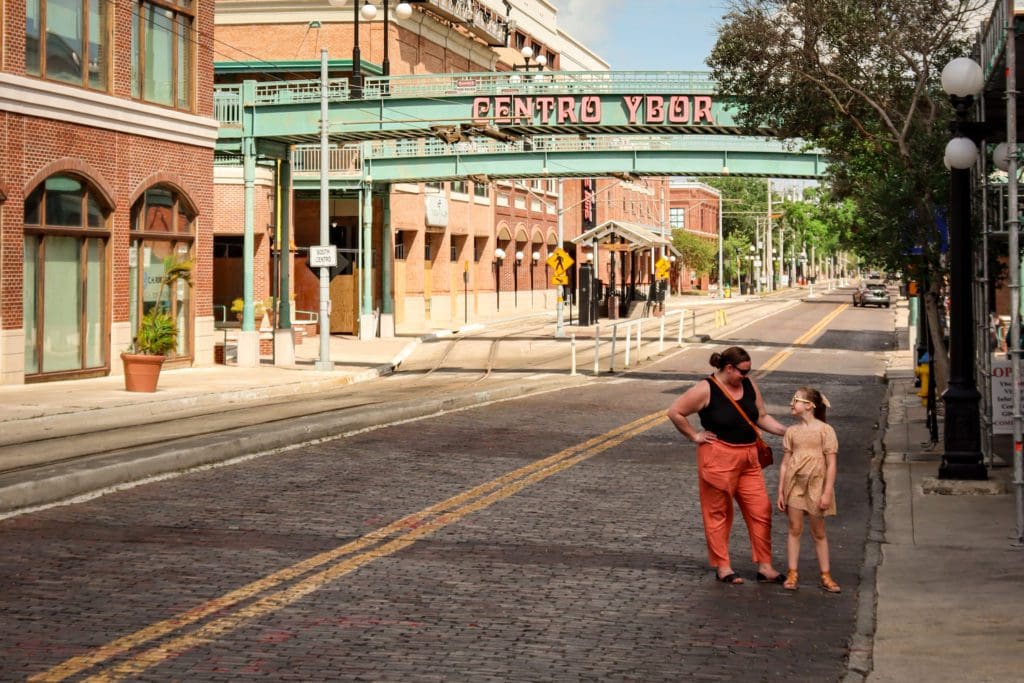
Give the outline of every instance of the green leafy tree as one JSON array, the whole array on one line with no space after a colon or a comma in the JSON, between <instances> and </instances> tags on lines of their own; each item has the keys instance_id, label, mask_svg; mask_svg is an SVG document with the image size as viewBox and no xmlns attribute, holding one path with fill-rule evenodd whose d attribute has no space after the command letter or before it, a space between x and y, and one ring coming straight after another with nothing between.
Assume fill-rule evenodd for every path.
<instances>
[{"instance_id":1,"label":"green leafy tree","mask_svg":"<svg viewBox=\"0 0 1024 683\"><path fill-rule=\"evenodd\" d=\"M676 228L672 232L672 244L680 254L685 267L701 275L711 273L716 269L717 251L717 244L709 239Z\"/></svg>"},{"instance_id":2,"label":"green leafy tree","mask_svg":"<svg viewBox=\"0 0 1024 683\"><path fill-rule=\"evenodd\" d=\"M941 163L951 109L938 84L939 70L953 57L966 53L968 19L987 4L981 0L882 0L870 3L847 0L734 0L724 19L709 61L720 94L737 100L740 123L752 130L770 127L779 138L799 139L824 148L829 156L833 188L838 199L849 197L858 205L857 220L848 238L865 256L892 265L905 262L907 249L916 244L925 247L925 260L932 274L939 272L938 254L934 248L935 207L945 204L946 182ZM937 300L939 277L931 277L927 311L936 349L944 348L939 337ZM948 374L948 357L937 353L937 386L942 387Z\"/></svg>"}]
</instances>

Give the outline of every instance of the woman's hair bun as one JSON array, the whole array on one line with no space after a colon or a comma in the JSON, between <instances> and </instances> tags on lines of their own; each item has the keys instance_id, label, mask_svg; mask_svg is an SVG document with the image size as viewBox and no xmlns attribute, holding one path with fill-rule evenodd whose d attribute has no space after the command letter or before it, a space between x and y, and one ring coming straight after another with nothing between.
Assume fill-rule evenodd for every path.
<instances>
[{"instance_id":1,"label":"woman's hair bun","mask_svg":"<svg viewBox=\"0 0 1024 683\"><path fill-rule=\"evenodd\" d=\"M721 353L717 352L713 352L711 356L709 362L711 366L717 369L721 369Z\"/></svg>"}]
</instances>

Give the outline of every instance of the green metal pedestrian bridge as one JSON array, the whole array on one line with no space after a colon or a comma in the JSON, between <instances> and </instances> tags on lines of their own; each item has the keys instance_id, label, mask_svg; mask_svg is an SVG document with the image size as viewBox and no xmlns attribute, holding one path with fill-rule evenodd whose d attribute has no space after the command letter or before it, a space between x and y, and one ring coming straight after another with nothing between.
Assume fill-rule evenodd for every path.
<instances>
[{"instance_id":1,"label":"green metal pedestrian bridge","mask_svg":"<svg viewBox=\"0 0 1024 683\"><path fill-rule=\"evenodd\" d=\"M330 176L378 183L454 179L483 174L493 178L552 177L585 177L620 172L638 175L740 175L785 178L818 178L828 169L823 155L798 143L748 136L737 126L735 104L718 99L708 74L703 72L493 72L399 76L366 79L360 92L354 92L347 79L327 79L327 136L331 145ZM216 116L221 123L217 152L222 155L255 155L283 158L290 146L300 154L296 171L319 171L322 85L320 80L250 82L217 86L214 99ZM768 137L771 129L757 131Z\"/></svg>"},{"instance_id":2,"label":"green metal pedestrian bridge","mask_svg":"<svg viewBox=\"0 0 1024 683\"><path fill-rule=\"evenodd\" d=\"M814 179L828 171L825 157L798 141L782 142L770 138L772 131L766 128L751 136L737 125L736 104L718 97L707 72L522 72L518 71L371 77L356 92L347 79L254 81L215 86L214 107L220 126L217 148L218 162L242 163L244 184L244 287L243 332L254 331L252 274L255 167L259 158L282 160L283 185L311 191L318 188L357 195L361 244L372 245L373 193L383 191L383 224L390 225L387 185L400 182L558 177L721 175ZM361 249L361 287L360 318L372 318L371 249ZM382 291L390 292L390 261L382 259ZM383 229L383 253L391 250L392 230ZM382 312L390 315L393 302L385 295Z\"/></svg>"}]
</instances>

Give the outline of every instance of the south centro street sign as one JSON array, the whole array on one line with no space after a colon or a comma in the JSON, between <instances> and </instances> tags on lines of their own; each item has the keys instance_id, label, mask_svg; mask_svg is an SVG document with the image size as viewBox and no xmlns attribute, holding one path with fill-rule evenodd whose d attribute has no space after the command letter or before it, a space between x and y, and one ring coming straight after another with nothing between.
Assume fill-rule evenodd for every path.
<instances>
[{"instance_id":1,"label":"south centro street sign","mask_svg":"<svg viewBox=\"0 0 1024 683\"><path fill-rule=\"evenodd\" d=\"M706 95L688 95L684 94L611 96L607 95L527 95L511 93L507 95L475 97L472 102L472 118L475 124L556 125L582 124L610 126L689 125L734 126L734 110Z\"/></svg>"}]
</instances>

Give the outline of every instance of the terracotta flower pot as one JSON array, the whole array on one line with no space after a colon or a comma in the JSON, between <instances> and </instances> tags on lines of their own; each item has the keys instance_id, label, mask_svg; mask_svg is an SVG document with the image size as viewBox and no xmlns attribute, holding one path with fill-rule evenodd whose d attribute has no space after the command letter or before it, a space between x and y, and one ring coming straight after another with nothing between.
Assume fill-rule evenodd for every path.
<instances>
[{"instance_id":1,"label":"terracotta flower pot","mask_svg":"<svg viewBox=\"0 0 1024 683\"><path fill-rule=\"evenodd\" d=\"M166 356L160 355L136 354L121 353L121 357L124 367L125 387L126 391L141 392L155 392L162 366Z\"/></svg>"}]
</instances>

